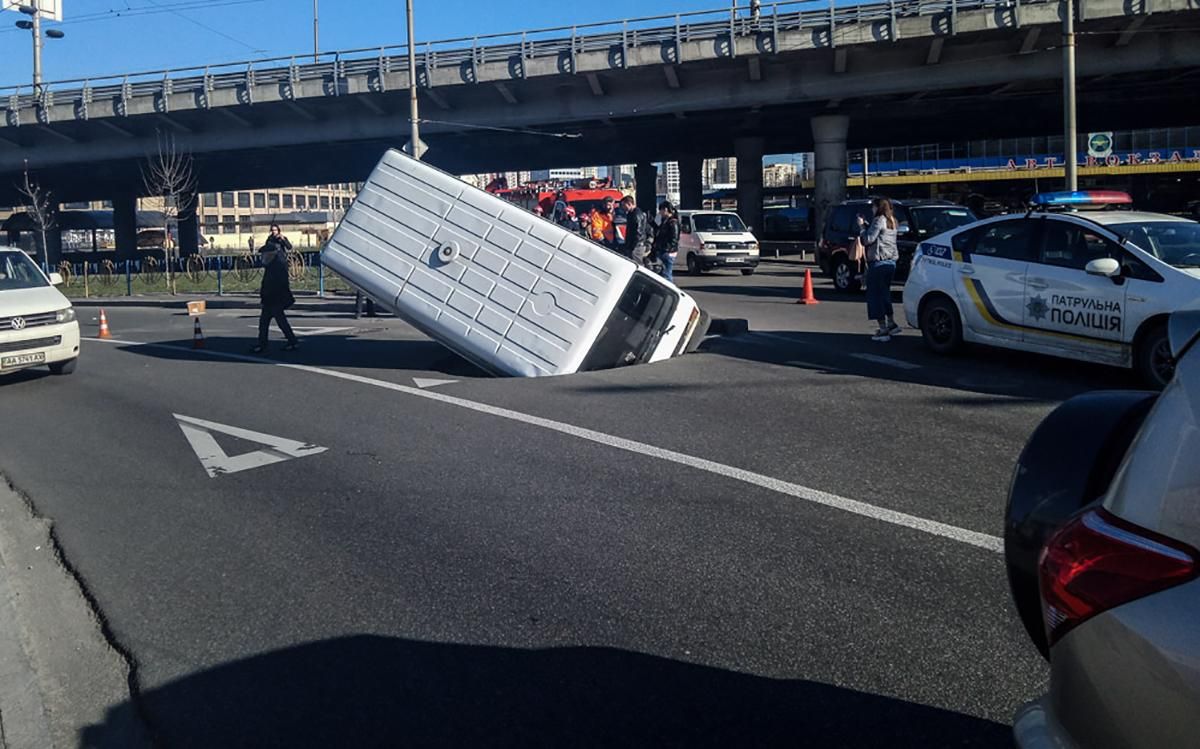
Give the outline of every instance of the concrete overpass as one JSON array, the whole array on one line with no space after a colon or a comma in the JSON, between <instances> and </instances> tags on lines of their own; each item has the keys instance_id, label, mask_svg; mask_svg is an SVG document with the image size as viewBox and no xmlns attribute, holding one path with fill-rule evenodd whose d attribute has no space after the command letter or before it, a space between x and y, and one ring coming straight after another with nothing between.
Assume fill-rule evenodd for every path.
<instances>
[{"instance_id":1,"label":"concrete overpass","mask_svg":"<svg viewBox=\"0 0 1200 749\"><path fill-rule=\"evenodd\" d=\"M767 153L817 149L819 170L834 177L843 173L846 147L1053 133L1061 128L1061 3L1056 0L894 0L848 7L792 2L767 5L757 22L718 11L421 44L416 71L430 161L454 173L636 161L646 177L652 161L680 160L684 203L699 201L701 158L732 154L752 163ZM61 201L109 197L128 218L141 184L138 165L154 149L158 132L172 132L179 146L195 155L202 191L360 180L384 148L407 140L407 52L402 47L323 54L317 62L287 59L51 83L35 94L27 87L8 90L0 130L0 203L17 201L11 187L26 162ZM1200 117L1194 94L1200 71L1200 0L1077 0L1080 130L1195 124ZM750 224L757 224L762 182L756 170L740 170L739 196ZM818 202L839 199L831 178Z\"/></svg>"}]
</instances>

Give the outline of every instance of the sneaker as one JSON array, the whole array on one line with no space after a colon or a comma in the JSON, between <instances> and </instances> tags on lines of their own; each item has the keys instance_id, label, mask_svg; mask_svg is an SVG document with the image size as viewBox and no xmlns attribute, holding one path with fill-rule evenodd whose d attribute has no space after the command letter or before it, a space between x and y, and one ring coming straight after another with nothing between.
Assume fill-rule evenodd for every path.
<instances>
[{"instance_id":1,"label":"sneaker","mask_svg":"<svg viewBox=\"0 0 1200 749\"><path fill-rule=\"evenodd\" d=\"M901 327L896 323L892 322L888 328L887 333L892 336L901 334L903 332Z\"/></svg>"},{"instance_id":2,"label":"sneaker","mask_svg":"<svg viewBox=\"0 0 1200 749\"><path fill-rule=\"evenodd\" d=\"M885 328L881 328L872 336L871 340L877 342L887 342L891 340L891 336Z\"/></svg>"},{"instance_id":3,"label":"sneaker","mask_svg":"<svg viewBox=\"0 0 1200 749\"><path fill-rule=\"evenodd\" d=\"M265 346L255 345L250 350L250 352L256 354L263 353L267 350Z\"/></svg>"},{"instance_id":4,"label":"sneaker","mask_svg":"<svg viewBox=\"0 0 1200 749\"><path fill-rule=\"evenodd\" d=\"M283 347L283 351L288 352L292 351L296 351L299 347L299 342L291 342Z\"/></svg>"}]
</instances>

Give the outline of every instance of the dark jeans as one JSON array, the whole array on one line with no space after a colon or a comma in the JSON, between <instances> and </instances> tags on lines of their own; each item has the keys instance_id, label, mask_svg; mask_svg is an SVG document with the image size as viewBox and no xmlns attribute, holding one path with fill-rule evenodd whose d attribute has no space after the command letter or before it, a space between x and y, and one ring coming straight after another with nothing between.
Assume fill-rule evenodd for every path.
<instances>
[{"instance_id":1,"label":"dark jeans","mask_svg":"<svg viewBox=\"0 0 1200 749\"><path fill-rule=\"evenodd\" d=\"M669 252L659 252L658 256L663 265L662 276L667 280L673 282L673 264L675 259Z\"/></svg>"},{"instance_id":2,"label":"dark jeans","mask_svg":"<svg viewBox=\"0 0 1200 749\"><path fill-rule=\"evenodd\" d=\"M269 326L272 319L274 320L290 344L297 343L297 339L285 314L285 308L279 307L267 307L263 306L260 315L258 337L258 345L265 348L267 344Z\"/></svg>"},{"instance_id":3,"label":"dark jeans","mask_svg":"<svg viewBox=\"0 0 1200 749\"><path fill-rule=\"evenodd\" d=\"M893 308L891 300L891 285L896 269L895 262L876 262L870 263L866 275L866 295L869 320L879 321L893 318Z\"/></svg>"}]
</instances>

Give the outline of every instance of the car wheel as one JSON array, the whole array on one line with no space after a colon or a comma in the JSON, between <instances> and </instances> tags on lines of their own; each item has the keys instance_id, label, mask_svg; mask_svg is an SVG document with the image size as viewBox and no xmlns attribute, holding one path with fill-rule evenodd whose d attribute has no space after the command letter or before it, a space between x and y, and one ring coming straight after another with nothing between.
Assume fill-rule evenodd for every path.
<instances>
[{"instance_id":1,"label":"car wheel","mask_svg":"<svg viewBox=\"0 0 1200 749\"><path fill-rule=\"evenodd\" d=\"M920 313L919 326L926 345L934 352L942 355L953 353L961 347L963 342L962 325L956 306L948 299L943 297L937 297L926 303Z\"/></svg>"},{"instance_id":2,"label":"car wheel","mask_svg":"<svg viewBox=\"0 0 1200 749\"><path fill-rule=\"evenodd\" d=\"M687 270L690 275L698 275L702 272L700 266L699 262L695 254L689 252L686 258L686 264Z\"/></svg>"},{"instance_id":3,"label":"car wheel","mask_svg":"<svg viewBox=\"0 0 1200 749\"><path fill-rule=\"evenodd\" d=\"M64 361L50 363L48 366L50 371L54 375L69 375L75 371L77 364L77 357L72 359Z\"/></svg>"},{"instance_id":4,"label":"car wheel","mask_svg":"<svg viewBox=\"0 0 1200 749\"><path fill-rule=\"evenodd\" d=\"M741 274L744 276L750 276L755 273L755 269L741 269Z\"/></svg>"},{"instance_id":5,"label":"car wheel","mask_svg":"<svg viewBox=\"0 0 1200 749\"><path fill-rule=\"evenodd\" d=\"M1134 391L1101 391L1072 398L1050 413L1039 425L1023 449L1012 478L1005 515L1004 548L1008 580L1015 607L1032 642L1044 656L1048 656L1038 579L1038 558L1046 540L1074 514L1104 494L1158 394Z\"/></svg>"},{"instance_id":6,"label":"car wheel","mask_svg":"<svg viewBox=\"0 0 1200 749\"><path fill-rule=\"evenodd\" d=\"M856 270L847 257L843 256L837 259L834 266L832 275L835 288L839 291L847 292L852 291L856 291L860 288L860 283L856 276Z\"/></svg>"},{"instance_id":7,"label":"car wheel","mask_svg":"<svg viewBox=\"0 0 1200 749\"><path fill-rule=\"evenodd\" d=\"M1134 352L1134 362L1136 370L1143 381L1151 387L1160 390L1168 384L1174 375L1175 363L1170 346L1166 325L1157 324L1141 336Z\"/></svg>"}]
</instances>

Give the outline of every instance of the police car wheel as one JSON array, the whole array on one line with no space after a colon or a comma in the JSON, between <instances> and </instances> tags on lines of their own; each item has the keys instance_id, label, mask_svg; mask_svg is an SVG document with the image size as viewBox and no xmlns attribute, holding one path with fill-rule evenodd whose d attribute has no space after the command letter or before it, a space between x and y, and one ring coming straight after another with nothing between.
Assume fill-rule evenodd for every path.
<instances>
[{"instance_id":1,"label":"police car wheel","mask_svg":"<svg viewBox=\"0 0 1200 749\"><path fill-rule=\"evenodd\" d=\"M1135 350L1135 363L1139 375L1145 383L1157 389L1162 389L1169 383L1174 374L1175 366L1165 325L1159 324L1142 335Z\"/></svg>"},{"instance_id":2,"label":"police car wheel","mask_svg":"<svg viewBox=\"0 0 1200 749\"><path fill-rule=\"evenodd\" d=\"M833 269L833 280L835 288L839 291L854 291L858 290L860 286L853 264L844 256L838 258Z\"/></svg>"},{"instance_id":3,"label":"police car wheel","mask_svg":"<svg viewBox=\"0 0 1200 749\"><path fill-rule=\"evenodd\" d=\"M957 309L949 299L938 297L926 303L921 311L919 323L925 343L933 351L940 354L950 354L962 345L962 328Z\"/></svg>"}]
</instances>

